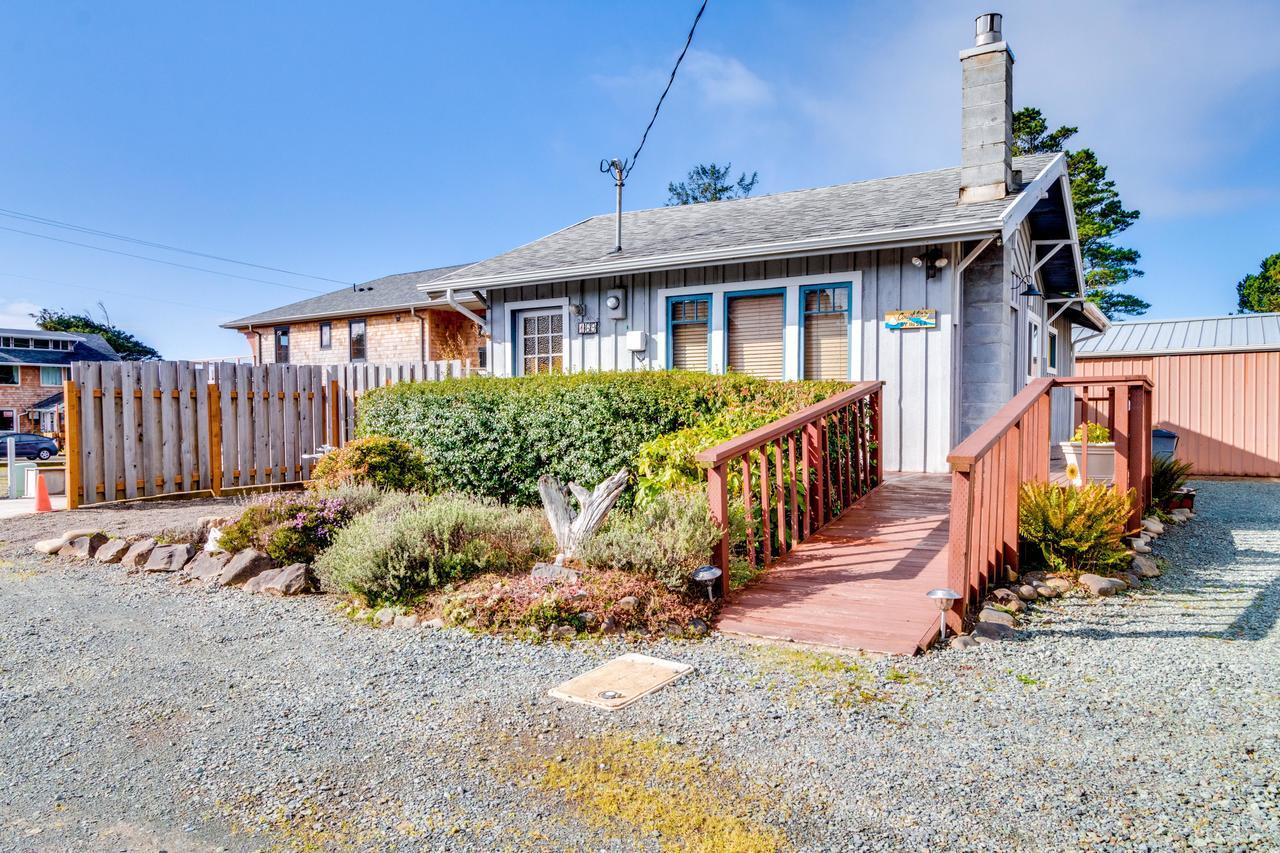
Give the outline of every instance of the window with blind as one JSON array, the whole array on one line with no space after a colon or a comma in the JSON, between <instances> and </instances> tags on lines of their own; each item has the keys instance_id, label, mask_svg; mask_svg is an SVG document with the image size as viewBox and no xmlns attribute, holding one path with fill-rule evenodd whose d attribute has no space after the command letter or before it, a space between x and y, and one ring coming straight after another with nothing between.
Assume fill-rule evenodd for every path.
<instances>
[{"instance_id":1,"label":"window with blind","mask_svg":"<svg viewBox=\"0 0 1280 853\"><path fill-rule=\"evenodd\" d=\"M773 380L782 380L784 367L784 295L778 291L765 293L727 296L728 368L733 371Z\"/></svg>"},{"instance_id":2,"label":"window with blind","mask_svg":"<svg viewBox=\"0 0 1280 853\"><path fill-rule=\"evenodd\" d=\"M669 362L670 368L705 372L709 370L709 341L710 327L709 320L710 298L706 296L684 298L669 298L668 303L668 316L671 344Z\"/></svg>"},{"instance_id":3,"label":"window with blind","mask_svg":"<svg viewBox=\"0 0 1280 853\"><path fill-rule=\"evenodd\" d=\"M518 367L521 375L563 372L564 336L564 318L560 308L547 311L527 311L520 314L518 325L519 336L518 349Z\"/></svg>"},{"instance_id":4,"label":"window with blind","mask_svg":"<svg viewBox=\"0 0 1280 853\"><path fill-rule=\"evenodd\" d=\"M803 330L803 378L815 380L846 380L850 378L850 286L846 284L802 288Z\"/></svg>"}]
</instances>

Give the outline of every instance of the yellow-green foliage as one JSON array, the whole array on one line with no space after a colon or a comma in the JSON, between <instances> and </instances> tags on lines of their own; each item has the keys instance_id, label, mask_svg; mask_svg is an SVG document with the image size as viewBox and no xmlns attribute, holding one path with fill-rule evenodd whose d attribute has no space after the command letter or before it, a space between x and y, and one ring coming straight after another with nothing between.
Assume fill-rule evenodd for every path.
<instances>
[{"instance_id":1,"label":"yellow-green foliage","mask_svg":"<svg viewBox=\"0 0 1280 853\"><path fill-rule=\"evenodd\" d=\"M797 698L800 693L817 693L829 697L834 705L845 708L888 700L889 696L879 688L875 674L857 661L846 656L807 649L769 644L750 647L748 654L762 670L762 675L754 681L770 688L780 686L768 675L776 673L788 676L788 693L790 698Z\"/></svg>"},{"instance_id":2,"label":"yellow-green foliage","mask_svg":"<svg viewBox=\"0 0 1280 853\"><path fill-rule=\"evenodd\" d=\"M720 853L764 853L788 848L784 834L761 819L776 809L776 802L766 789L748 784L729 769L658 739L634 739L620 735L605 735L574 741L572 754L536 760L539 766L532 767L538 788L562 795L581 820L615 838L633 841L656 834L662 850L701 851Z\"/></svg>"},{"instance_id":3,"label":"yellow-green foliage","mask_svg":"<svg viewBox=\"0 0 1280 853\"><path fill-rule=\"evenodd\" d=\"M1085 422L1078 426L1073 435L1071 441L1077 443L1082 442L1084 432L1087 426L1088 438L1090 444L1106 443L1111 441L1111 435L1109 430L1104 426L1100 424L1089 422Z\"/></svg>"},{"instance_id":4,"label":"yellow-green foliage","mask_svg":"<svg viewBox=\"0 0 1280 853\"><path fill-rule=\"evenodd\" d=\"M1073 574L1088 571L1104 571L1118 569L1127 556L1122 540L1136 493L1119 494L1106 484L1098 483L1077 487L1038 483L1023 483L1019 497L1019 533L1023 539L1038 549L1046 565L1055 571Z\"/></svg>"}]
</instances>

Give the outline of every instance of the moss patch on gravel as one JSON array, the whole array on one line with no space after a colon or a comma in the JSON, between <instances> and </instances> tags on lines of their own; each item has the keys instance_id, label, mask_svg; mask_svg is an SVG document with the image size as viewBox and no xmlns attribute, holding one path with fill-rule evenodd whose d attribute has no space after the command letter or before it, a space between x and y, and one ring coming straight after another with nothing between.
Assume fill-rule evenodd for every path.
<instances>
[{"instance_id":1,"label":"moss patch on gravel","mask_svg":"<svg viewBox=\"0 0 1280 853\"><path fill-rule=\"evenodd\" d=\"M770 645L750 646L745 653L762 671L753 681L756 685L774 689L786 689L789 702L793 705L802 693L818 693L829 697L833 704L846 708L888 701L891 697L881 688L881 680L873 670L849 656L797 647Z\"/></svg>"},{"instance_id":2,"label":"moss patch on gravel","mask_svg":"<svg viewBox=\"0 0 1280 853\"><path fill-rule=\"evenodd\" d=\"M761 817L787 818L778 807L776 793L746 780L715 759L656 738L635 738L616 733L591 736L564 744L562 752L554 755L536 754L519 763L516 769L524 774L524 784L562 798L577 819L610 838L622 840L653 837L662 850L719 851L726 853L771 853L792 848L783 832Z\"/></svg>"}]
</instances>

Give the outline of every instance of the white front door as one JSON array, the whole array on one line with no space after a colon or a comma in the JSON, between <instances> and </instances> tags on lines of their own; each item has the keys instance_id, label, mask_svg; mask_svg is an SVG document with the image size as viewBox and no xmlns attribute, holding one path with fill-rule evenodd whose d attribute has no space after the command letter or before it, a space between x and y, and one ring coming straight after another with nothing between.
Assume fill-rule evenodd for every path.
<instances>
[{"instance_id":1,"label":"white front door","mask_svg":"<svg viewBox=\"0 0 1280 853\"><path fill-rule=\"evenodd\" d=\"M564 312L560 307L550 309L534 309L521 311L518 315L516 325L516 342L515 369L516 375L532 375L544 373L562 373L566 369L564 356L565 340Z\"/></svg>"}]
</instances>

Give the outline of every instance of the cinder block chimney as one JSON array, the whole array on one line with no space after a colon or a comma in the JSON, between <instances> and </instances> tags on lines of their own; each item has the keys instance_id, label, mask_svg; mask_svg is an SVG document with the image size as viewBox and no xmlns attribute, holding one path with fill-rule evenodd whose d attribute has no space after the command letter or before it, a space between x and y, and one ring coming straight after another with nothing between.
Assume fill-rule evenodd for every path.
<instances>
[{"instance_id":1,"label":"cinder block chimney","mask_svg":"<svg viewBox=\"0 0 1280 853\"><path fill-rule=\"evenodd\" d=\"M1012 149L1012 74L1014 57L1002 35L1002 14L987 13L976 17L975 46L960 53L962 72L962 152L959 202L963 203L1000 199L1013 192Z\"/></svg>"}]
</instances>

